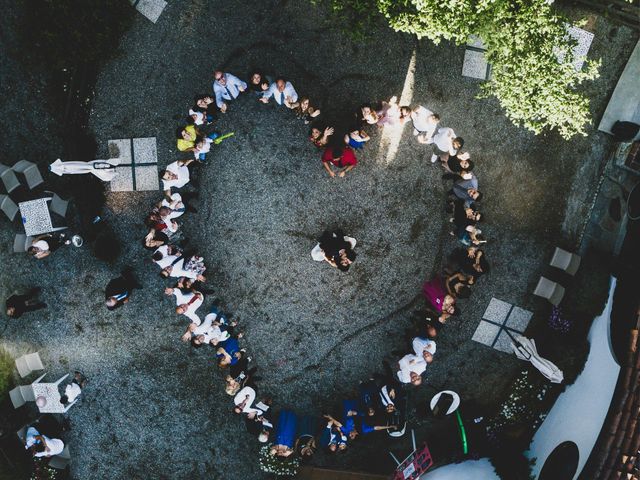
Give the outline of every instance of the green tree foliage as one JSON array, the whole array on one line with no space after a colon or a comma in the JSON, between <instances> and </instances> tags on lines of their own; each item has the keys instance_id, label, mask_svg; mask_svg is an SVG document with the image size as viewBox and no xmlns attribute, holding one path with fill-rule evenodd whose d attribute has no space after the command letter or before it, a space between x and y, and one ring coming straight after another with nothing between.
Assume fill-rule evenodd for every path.
<instances>
[{"instance_id":1,"label":"green tree foliage","mask_svg":"<svg viewBox=\"0 0 640 480\"><path fill-rule=\"evenodd\" d=\"M331 0L332 9L345 23L351 19L350 32L382 14L394 30L415 35L419 38L427 38L436 44L443 40L465 45L471 35L480 36L487 50L486 57L492 66L492 77L482 88L481 97L495 96L512 122L538 134L547 130L556 130L566 139L578 134L585 135L585 127L590 123L589 100L578 89L581 83L598 77L599 61L588 61L580 72L575 69L573 51L576 42L567 35L567 20L544 0Z\"/></svg>"},{"instance_id":2,"label":"green tree foliage","mask_svg":"<svg viewBox=\"0 0 640 480\"><path fill-rule=\"evenodd\" d=\"M3 396L13 387L13 370L15 366L13 358L11 356L4 348L0 347L0 395Z\"/></svg>"}]
</instances>

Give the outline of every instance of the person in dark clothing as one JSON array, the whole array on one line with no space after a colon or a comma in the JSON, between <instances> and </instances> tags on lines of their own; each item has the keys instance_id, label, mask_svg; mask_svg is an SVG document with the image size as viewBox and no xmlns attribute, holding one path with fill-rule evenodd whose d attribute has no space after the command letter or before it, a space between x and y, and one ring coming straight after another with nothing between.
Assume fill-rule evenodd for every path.
<instances>
[{"instance_id":1,"label":"person in dark clothing","mask_svg":"<svg viewBox=\"0 0 640 480\"><path fill-rule=\"evenodd\" d=\"M46 303L42 302L37 298L41 290L40 287L35 287L22 294L16 292L6 300L6 312L9 317L14 318L19 318L23 313L39 310L47 307Z\"/></svg>"},{"instance_id":2,"label":"person in dark clothing","mask_svg":"<svg viewBox=\"0 0 640 480\"><path fill-rule=\"evenodd\" d=\"M111 280L108 284L105 290L105 305L109 310L113 310L127 303L134 289L141 289L142 287L137 281L134 276L131 268L123 270L120 277Z\"/></svg>"},{"instance_id":3,"label":"person in dark clothing","mask_svg":"<svg viewBox=\"0 0 640 480\"><path fill-rule=\"evenodd\" d=\"M318 243L311 253L313 259L317 261L326 261L332 266L337 268L342 271L348 271L351 265L356 260L356 252L353 250L356 244L356 239L346 236L342 230L339 229L335 231L325 231L320 238Z\"/></svg>"}]
</instances>

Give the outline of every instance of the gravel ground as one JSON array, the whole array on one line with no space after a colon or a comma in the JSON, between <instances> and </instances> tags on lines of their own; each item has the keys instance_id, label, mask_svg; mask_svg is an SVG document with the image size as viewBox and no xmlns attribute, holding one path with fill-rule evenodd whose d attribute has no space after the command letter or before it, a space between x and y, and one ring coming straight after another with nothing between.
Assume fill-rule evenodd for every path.
<instances>
[{"instance_id":1,"label":"gravel ground","mask_svg":"<svg viewBox=\"0 0 640 480\"><path fill-rule=\"evenodd\" d=\"M442 172L428 162L429 152L415 143L406 127L396 157L390 158L377 133L359 158L359 165L346 179L329 179L320 164L319 153L305 140L306 127L290 113L246 97L234 102L215 128L237 134L211 152L208 164L198 167L199 213L183 216L184 231L208 262L210 284L215 290L204 305L217 301L246 327L248 347L263 378L259 388L275 397L275 408L292 407L301 413L330 410L403 344L402 333L425 307L419 289L455 244L447 232ZM581 205L610 142L601 134L590 130L588 137L565 142L553 134L536 137L509 124L494 100L475 100L477 82L460 76L463 49L444 45L438 47L384 30L368 43L358 46L325 24L320 12L302 2L254 2L248 16L246 2L172 1L155 25L140 16L122 42L126 53L107 65L99 78L91 121L100 149L97 156L107 155L107 139L157 136L160 166L185 156L176 152L174 134L195 93L209 91L212 69L218 65L244 77L252 65L289 77L300 93L319 99L326 118L339 120L363 101L379 100L401 92L412 52L416 50L414 100L435 110L466 139L486 198L488 253L494 267L441 336L428 384L413 395L412 405L418 414L434 391L446 387L489 407L499 401L519 363L513 358L470 341L491 296L537 311L540 305L529 295L555 243L572 243L584 215L578 207L567 222L568 192L576 192L574 205ZM86 249L66 249L41 262L13 255L1 273L4 295L15 285L42 284L50 309L6 324L3 336L12 353L40 350L51 377L79 368L91 379L82 401L69 412L72 426L67 438L73 455L72 474L75 479L200 478L261 479L256 457L258 447L231 412L210 352L191 349L178 340L187 322L172 313L173 302L161 294L164 284L140 243L145 231L140 221L159 193L121 193L109 195L107 218L127 246L117 266L97 263ZM602 78L589 87L598 119L636 39L598 19L592 54L605 57ZM322 229L338 225L358 240L356 264L347 275L312 261L308 255ZM392 443L382 436L339 457L317 456L315 463L382 472L392 469L385 451L408 452L408 438ZM127 263L134 266L144 286L128 306L110 313L101 306L103 287ZM430 421L416 417L417 436L433 440ZM9 246L13 232L2 230L2 242ZM18 160L23 151L16 147L8 164Z\"/></svg>"}]
</instances>

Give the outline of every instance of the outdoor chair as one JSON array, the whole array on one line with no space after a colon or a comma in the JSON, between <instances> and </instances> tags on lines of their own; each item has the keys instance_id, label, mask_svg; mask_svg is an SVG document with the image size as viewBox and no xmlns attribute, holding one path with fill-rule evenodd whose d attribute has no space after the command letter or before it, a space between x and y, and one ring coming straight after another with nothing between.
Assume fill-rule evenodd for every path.
<instances>
[{"instance_id":1,"label":"outdoor chair","mask_svg":"<svg viewBox=\"0 0 640 480\"><path fill-rule=\"evenodd\" d=\"M44 367L37 351L36 353L27 354L20 357L15 361L16 365L19 375L23 378L29 375L34 371L40 370L44 370Z\"/></svg>"},{"instance_id":2,"label":"outdoor chair","mask_svg":"<svg viewBox=\"0 0 640 480\"><path fill-rule=\"evenodd\" d=\"M5 214L9 219L11 221L13 221L19 211L19 208L13 200L7 195L2 194L0 197L0 208Z\"/></svg>"},{"instance_id":3,"label":"outdoor chair","mask_svg":"<svg viewBox=\"0 0 640 480\"><path fill-rule=\"evenodd\" d=\"M18 386L13 389L9 392L11 401L16 409L23 405L29 401L35 401L35 397L31 385L26 385L24 386Z\"/></svg>"},{"instance_id":4,"label":"outdoor chair","mask_svg":"<svg viewBox=\"0 0 640 480\"><path fill-rule=\"evenodd\" d=\"M67 212L69 201L63 199L56 194L57 193L49 192L52 197L49 203L49 208L50 212L54 213L64 218Z\"/></svg>"},{"instance_id":5,"label":"outdoor chair","mask_svg":"<svg viewBox=\"0 0 640 480\"><path fill-rule=\"evenodd\" d=\"M71 458L68 445L65 445L63 451L58 455L52 457L49 461L49 466L53 468L63 470L69 465Z\"/></svg>"},{"instance_id":6,"label":"outdoor chair","mask_svg":"<svg viewBox=\"0 0 640 480\"><path fill-rule=\"evenodd\" d=\"M22 253L26 252L31 245L33 241L33 237L22 234L16 234L14 239L13 250L14 253Z\"/></svg>"},{"instance_id":7,"label":"outdoor chair","mask_svg":"<svg viewBox=\"0 0 640 480\"><path fill-rule=\"evenodd\" d=\"M546 278L541 276L539 281L534 291L534 295L539 296L546 299L556 307L561 301L565 293L565 289L561 285Z\"/></svg>"},{"instance_id":8,"label":"outdoor chair","mask_svg":"<svg viewBox=\"0 0 640 480\"><path fill-rule=\"evenodd\" d=\"M581 258L579 255L569 252L558 247L556 247L555 251L550 263L551 266L558 268L573 276L577 271L579 267L581 262Z\"/></svg>"},{"instance_id":9,"label":"outdoor chair","mask_svg":"<svg viewBox=\"0 0 640 480\"><path fill-rule=\"evenodd\" d=\"M0 178L4 186L6 193L10 193L20 186L20 183L17 178L13 170L9 167L0 163Z\"/></svg>"},{"instance_id":10,"label":"outdoor chair","mask_svg":"<svg viewBox=\"0 0 640 480\"><path fill-rule=\"evenodd\" d=\"M26 425L22 427L17 431L16 430L16 435L23 445L26 444L26 437L28 426L29 425Z\"/></svg>"},{"instance_id":11,"label":"outdoor chair","mask_svg":"<svg viewBox=\"0 0 640 480\"><path fill-rule=\"evenodd\" d=\"M21 160L14 165L12 169L16 174L20 174L24 179L27 187L31 190L44 183L44 181L40 173L37 165L32 162L25 160Z\"/></svg>"}]
</instances>

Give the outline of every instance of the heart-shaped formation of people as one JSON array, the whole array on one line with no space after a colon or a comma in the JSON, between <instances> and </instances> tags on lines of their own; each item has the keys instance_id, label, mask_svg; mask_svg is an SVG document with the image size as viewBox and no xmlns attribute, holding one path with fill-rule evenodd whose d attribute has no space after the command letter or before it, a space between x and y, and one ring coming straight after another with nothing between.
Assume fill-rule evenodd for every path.
<instances>
[{"instance_id":1,"label":"heart-shaped formation of people","mask_svg":"<svg viewBox=\"0 0 640 480\"><path fill-rule=\"evenodd\" d=\"M161 276L177 278L176 286L164 289L166 294L176 298L176 312L191 320L181 339L196 348L205 346L214 347L218 365L228 371L224 379L226 393L233 397L236 413L243 416L248 430L266 445L261 451L260 467L265 471L280 474L294 474L301 459L311 456L319 446L330 452L345 450L355 438L383 430L394 436L401 436L405 430L406 389L420 386L436 351L435 339L450 316L458 314L456 300L468 297L478 278L490 270L486 256L480 246L486 242L476 224L483 219L477 207L482 197L469 153L463 150L464 142L452 129L439 127L440 117L423 106L400 106L395 96L376 109L368 104L360 106L353 117L351 127L340 133L327 121L320 123L321 111L312 105L308 97L299 97L292 83L282 78L271 79L257 70L246 83L230 73L214 71L213 95L197 96L187 118L187 123L177 130L177 147L179 151L192 153L194 158L170 163L162 175L164 197L144 221L150 229L144 240L144 247L153 251L152 259L161 269ZM424 284L423 291L428 303L427 317L412 342L412 352L399 359L397 371L391 369L360 384L359 398L343 401L341 415L301 416L290 410L281 410L277 419L272 417L270 398L259 398L256 393L255 368L250 368L251 358L238 342L243 336L236 322L231 322L214 305L202 320L198 313L207 292L205 259L186 248L176 219L194 208L188 203L196 194L183 188L190 183L190 167L205 162L210 149L234 134L214 132L203 134L199 129L213 123L220 112L226 113L231 102L242 94L254 95L257 101L267 104L272 101L281 107L291 110L310 127L309 140L320 150L323 167L331 178L346 176L358 165L356 151L364 149L370 137L368 129L387 126L400 128L411 121L416 142L433 147L432 163L439 163L444 169L443 178L454 182L448 193L447 209L452 213L450 234L467 248L455 248L442 273ZM345 273L356 260L356 240L340 230L324 232L311 252L312 260L327 263Z\"/></svg>"}]
</instances>

